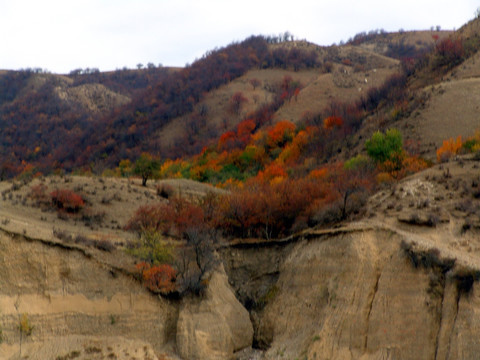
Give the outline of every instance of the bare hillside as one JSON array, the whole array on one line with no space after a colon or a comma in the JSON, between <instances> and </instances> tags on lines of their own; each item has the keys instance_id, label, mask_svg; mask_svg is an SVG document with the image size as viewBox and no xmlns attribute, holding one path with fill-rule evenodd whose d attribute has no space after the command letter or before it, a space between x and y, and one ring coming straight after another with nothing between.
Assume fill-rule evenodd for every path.
<instances>
[{"instance_id":1,"label":"bare hillside","mask_svg":"<svg viewBox=\"0 0 480 360\"><path fill-rule=\"evenodd\" d=\"M431 159L435 159L435 150L439 148L444 140L460 136L464 139L474 135L476 131L480 130L480 119L478 115L480 95L480 84L479 80L480 70L479 54L475 53L474 55L441 77L440 81L419 90L419 95L422 99L422 105L418 108L408 117L395 126L408 129L408 135L419 142L424 156Z\"/></svg>"}]
</instances>

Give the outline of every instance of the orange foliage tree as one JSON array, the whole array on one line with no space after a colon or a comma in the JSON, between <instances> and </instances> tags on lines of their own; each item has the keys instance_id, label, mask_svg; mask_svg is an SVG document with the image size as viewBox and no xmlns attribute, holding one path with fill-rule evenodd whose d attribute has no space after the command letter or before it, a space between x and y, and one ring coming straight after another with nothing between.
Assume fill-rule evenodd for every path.
<instances>
[{"instance_id":1,"label":"orange foliage tree","mask_svg":"<svg viewBox=\"0 0 480 360\"><path fill-rule=\"evenodd\" d=\"M293 137L295 129L295 125L289 121L285 120L279 122L273 127L268 130L267 137L267 143L272 149L279 146L283 146L286 142L290 141Z\"/></svg>"},{"instance_id":2,"label":"orange foliage tree","mask_svg":"<svg viewBox=\"0 0 480 360\"><path fill-rule=\"evenodd\" d=\"M261 182L270 181L277 179L283 179L288 177L288 175L283 165L276 163L272 163L266 167L263 171L259 171L257 177Z\"/></svg>"},{"instance_id":3,"label":"orange foliage tree","mask_svg":"<svg viewBox=\"0 0 480 360\"><path fill-rule=\"evenodd\" d=\"M442 145L436 152L437 156L437 160L440 162L445 161L452 157L453 155L458 154L458 153L462 147L462 139L459 135L455 141L453 138L447 139L449 140L444 140Z\"/></svg>"},{"instance_id":4,"label":"orange foliage tree","mask_svg":"<svg viewBox=\"0 0 480 360\"><path fill-rule=\"evenodd\" d=\"M324 128L327 129L331 129L335 127L340 128L341 128L343 124L343 120L338 116L330 116L324 119Z\"/></svg>"}]
</instances>

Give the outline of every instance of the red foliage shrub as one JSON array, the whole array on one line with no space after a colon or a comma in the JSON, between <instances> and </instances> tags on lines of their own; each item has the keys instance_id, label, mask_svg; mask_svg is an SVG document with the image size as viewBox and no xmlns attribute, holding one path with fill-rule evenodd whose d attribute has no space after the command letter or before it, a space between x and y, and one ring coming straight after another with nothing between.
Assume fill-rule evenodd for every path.
<instances>
[{"instance_id":1,"label":"red foliage shrub","mask_svg":"<svg viewBox=\"0 0 480 360\"><path fill-rule=\"evenodd\" d=\"M334 127L340 128L343 124L343 120L338 116L330 116L324 119L324 128L327 129L331 129Z\"/></svg>"},{"instance_id":2,"label":"red foliage shrub","mask_svg":"<svg viewBox=\"0 0 480 360\"><path fill-rule=\"evenodd\" d=\"M176 198L170 200L168 204L163 203L141 206L129 221L124 229L139 232L147 230L160 231L165 234L169 234L183 237L186 231L191 228L202 228L205 223L205 217L203 209L198 205L193 204L184 199Z\"/></svg>"},{"instance_id":3,"label":"red foliage shrub","mask_svg":"<svg viewBox=\"0 0 480 360\"><path fill-rule=\"evenodd\" d=\"M237 129L237 135L240 137L247 135L251 135L255 129L256 127L255 122L251 119L246 119L248 120L244 120L238 124Z\"/></svg>"},{"instance_id":4,"label":"red foliage shrub","mask_svg":"<svg viewBox=\"0 0 480 360\"><path fill-rule=\"evenodd\" d=\"M220 151L223 150L229 150L233 148L234 148L236 140L236 136L235 132L231 131L226 132L220 136L220 138L218 142L218 148Z\"/></svg>"},{"instance_id":5,"label":"red foliage shrub","mask_svg":"<svg viewBox=\"0 0 480 360\"><path fill-rule=\"evenodd\" d=\"M179 236L183 236L190 228L195 228L199 229L204 227L204 213L203 209L199 206L191 203L181 198L177 198L170 202L167 208L167 212L169 213L169 216L173 223L176 231Z\"/></svg>"},{"instance_id":6,"label":"red foliage shrub","mask_svg":"<svg viewBox=\"0 0 480 360\"><path fill-rule=\"evenodd\" d=\"M459 37L447 37L437 42L435 46L435 52L437 56L435 65L440 66L447 65L448 67L452 67L459 63L462 59L464 55L464 51L463 40Z\"/></svg>"},{"instance_id":7,"label":"red foliage shrub","mask_svg":"<svg viewBox=\"0 0 480 360\"><path fill-rule=\"evenodd\" d=\"M77 194L71 190L65 189L56 189L50 194L52 205L59 210L63 210L67 212L73 213L77 213L79 211L84 207L85 203L81 196Z\"/></svg>"},{"instance_id":8,"label":"red foliage shrub","mask_svg":"<svg viewBox=\"0 0 480 360\"><path fill-rule=\"evenodd\" d=\"M171 266L167 264L155 265L153 266L146 262L142 262L135 265L140 272L145 285L150 291L157 293L167 294L172 292L176 290L176 272Z\"/></svg>"}]
</instances>

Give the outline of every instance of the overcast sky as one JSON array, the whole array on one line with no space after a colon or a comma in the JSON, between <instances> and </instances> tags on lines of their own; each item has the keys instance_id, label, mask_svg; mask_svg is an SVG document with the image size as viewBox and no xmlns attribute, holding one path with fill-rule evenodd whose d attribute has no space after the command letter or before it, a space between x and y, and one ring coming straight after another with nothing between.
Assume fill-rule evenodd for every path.
<instances>
[{"instance_id":1,"label":"overcast sky","mask_svg":"<svg viewBox=\"0 0 480 360\"><path fill-rule=\"evenodd\" d=\"M480 4L478 0L298 0L287 1L279 0L81 0L0 0L0 69L17 69L29 67L40 67L56 73L68 73L71 69L93 67L105 71L125 67L133 68L139 63L146 64L150 62L167 66L183 66L202 56L207 51L256 34L276 34L288 31L297 37L322 45L329 45L352 37L359 32L382 28L388 31L428 29L432 26L440 25L442 29L457 29L474 17L474 12Z\"/></svg>"}]
</instances>

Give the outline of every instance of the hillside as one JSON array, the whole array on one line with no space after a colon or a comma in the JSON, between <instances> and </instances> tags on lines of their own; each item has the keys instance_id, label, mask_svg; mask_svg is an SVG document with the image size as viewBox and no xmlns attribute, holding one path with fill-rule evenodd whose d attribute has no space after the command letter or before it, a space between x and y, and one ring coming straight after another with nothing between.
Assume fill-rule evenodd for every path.
<instances>
[{"instance_id":1,"label":"hillside","mask_svg":"<svg viewBox=\"0 0 480 360\"><path fill-rule=\"evenodd\" d=\"M431 31L402 31L390 33L379 31L374 31L367 33L359 33L349 40L348 44L356 45L369 50L380 54L398 59L412 58L416 58L430 51L435 45L435 38L442 39L453 34L453 31L429 30Z\"/></svg>"},{"instance_id":2,"label":"hillside","mask_svg":"<svg viewBox=\"0 0 480 360\"><path fill-rule=\"evenodd\" d=\"M271 115L260 120L259 125L287 119L297 123L307 114L316 114L324 110L332 101L350 102L362 97L369 88L380 85L387 77L398 70L399 61L356 46L322 47L306 42L268 43L263 37L253 37L209 53L186 69L151 68L140 70L120 70L109 73L98 73L93 69L77 70L68 75L52 75L30 70L18 72L7 72L0 77L0 119L3 172L3 177L9 177L24 170L23 160L44 173L59 167L68 171L74 168L89 168L96 173L126 158L133 160L145 151L158 155L172 157L195 154L224 132L232 129L250 114L276 102L281 94L281 80L288 76L301 90L295 99L276 104ZM231 111L232 96L240 91L246 100L239 110ZM259 81L254 89L251 80Z\"/></svg>"},{"instance_id":3,"label":"hillside","mask_svg":"<svg viewBox=\"0 0 480 360\"><path fill-rule=\"evenodd\" d=\"M419 142L423 156L433 159L435 155L435 149L441 145L443 140L460 136L465 139L474 134L480 127L480 123L477 115L478 111L477 107L479 90L478 76L480 72L480 66L478 61L479 39L480 35L479 28L479 19L474 19L459 30L453 38L457 40L459 36L465 38L455 61L451 61L450 65L443 65L436 69L427 68L427 75L420 70L419 75L414 75L411 82L414 87L419 87L418 92L422 104L414 112L398 123L397 127L408 129L413 139ZM426 77L431 79L425 82ZM462 54L462 59L457 58Z\"/></svg>"},{"instance_id":4,"label":"hillside","mask_svg":"<svg viewBox=\"0 0 480 360\"><path fill-rule=\"evenodd\" d=\"M357 37L346 45L322 47L303 41L288 42L274 41L255 36L209 53L185 69L151 68L100 73L94 69L76 70L68 75L51 75L32 70L4 73L0 78L0 112L2 177L6 178L25 171L26 164L42 172L79 169L100 173L106 168L114 167L123 159L135 160L143 151L158 156L173 158L197 154L227 131L234 130L239 123L255 114L256 125L260 128L284 119L298 124L309 118L322 116L333 103L352 104L367 96L371 89L380 87L388 77L401 70L399 59L418 59L438 41L449 36L449 31L431 32L427 31L368 35ZM282 101L282 81L288 78L300 90ZM231 107L234 94L240 94L244 99L237 110ZM397 49L400 45L409 47L407 56L401 56ZM257 116L264 108L268 108L268 115ZM397 51L384 51L386 47Z\"/></svg>"},{"instance_id":5,"label":"hillside","mask_svg":"<svg viewBox=\"0 0 480 360\"><path fill-rule=\"evenodd\" d=\"M96 129L107 114L131 102L132 97L138 96L147 87L167 76L172 70L164 68L155 68L139 71L119 70L112 73L102 73L86 70L81 73L74 73L67 76L50 74L29 69L15 72L5 72L0 77L0 159L2 163L0 173L1 178L11 177L23 171L25 164L29 163L40 171L49 172L54 168L71 170L78 154L91 144L81 138L92 129Z\"/></svg>"}]
</instances>

